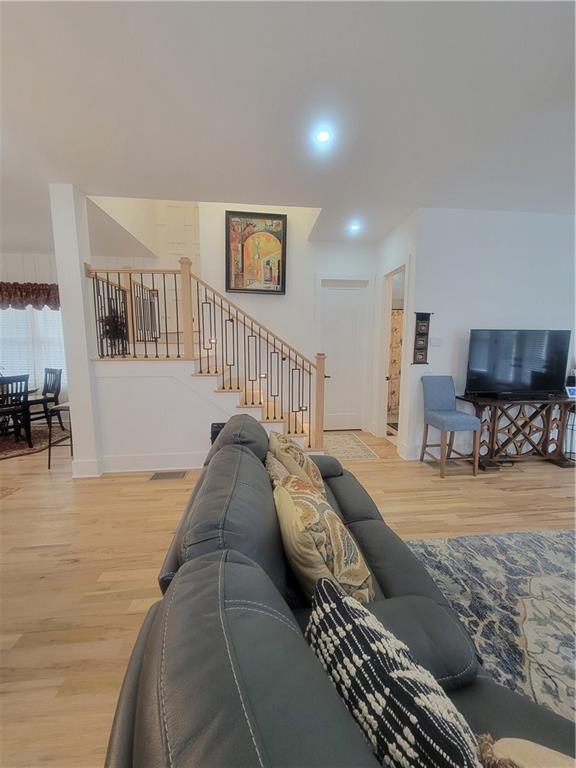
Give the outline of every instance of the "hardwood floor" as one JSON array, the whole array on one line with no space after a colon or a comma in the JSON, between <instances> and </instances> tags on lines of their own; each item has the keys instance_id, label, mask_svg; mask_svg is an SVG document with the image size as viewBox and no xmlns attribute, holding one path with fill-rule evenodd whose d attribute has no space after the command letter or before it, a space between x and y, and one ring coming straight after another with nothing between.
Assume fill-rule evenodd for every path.
<instances>
[{"instance_id":1,"label":"hardwood floor","mask_svg":"<svg viewBox=\"0 0 576 768\"><path fill-rule=\"evenodd\" d=\"M184 480L149 481L150 473L106 476L99 479L71 480L69 459L56 452L52 472L47 471L45 453L0 462L2 516L2 672L1 693L3 733L0 758L3 768L30 768L45 765L55 768L98 768L102 766L117 696L131 648L148 606L158 599L157 573L198 472L192 470ZM392 444L367 434L357 433L382 459L346 462L374 498L386 520L402 537L411 538L573 526L574 472L536 462L473 478L468 467L453 467L442 481L436 468L399 459Z\"/></svg>"}]
</instances>

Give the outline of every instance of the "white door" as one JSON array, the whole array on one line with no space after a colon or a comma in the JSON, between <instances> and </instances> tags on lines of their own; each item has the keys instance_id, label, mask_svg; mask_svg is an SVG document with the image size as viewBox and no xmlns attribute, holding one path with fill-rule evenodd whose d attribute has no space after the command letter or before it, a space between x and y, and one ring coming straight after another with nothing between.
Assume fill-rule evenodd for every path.
<instances>
[{"instance_id":1,"label":"white door","mask_svg":"<svg viewBox=\"0 0 576 768\"><path fill-rule=\"evenodd\" d=\"M363 386L367 375L365 368L366 316L369 297L367 280L321 279L319 291L319 310L321 350L326 354L326 372L331 377L326 380L325 397L325 429L332 430L360 429Z\"/></svg>"}]
</instances>

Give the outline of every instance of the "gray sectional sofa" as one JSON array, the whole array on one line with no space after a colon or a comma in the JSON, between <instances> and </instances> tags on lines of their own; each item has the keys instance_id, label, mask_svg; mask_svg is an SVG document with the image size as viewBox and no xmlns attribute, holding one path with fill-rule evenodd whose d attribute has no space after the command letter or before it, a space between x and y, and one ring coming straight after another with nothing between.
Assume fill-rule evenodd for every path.
<instances>
[{"instance_id":1,"label":"gray sectional sofa","mask_svg":"<svg viewBox=\"0 0 576 768\"><path fill-rule=\"evenodd\" d=\"M215 441L164 562L159 579L163 597L149 611L134 647L118 702L106 760L106 768L240 768L246 766L294 768L375 768L376 758L302 635L310 609L284 555L269 476L263 464L268 442L264 428L249 416L233 416ZM567 754L574 755L574 724L493 682L485 675L468 634L421 564L388 526L359 482L332 457L316 456L329 501L359 543L374 577L376 598L369 607L385 626L407 643L416 659L433 673L476 733L525 738Z\"/></svg>"}]
</instances>

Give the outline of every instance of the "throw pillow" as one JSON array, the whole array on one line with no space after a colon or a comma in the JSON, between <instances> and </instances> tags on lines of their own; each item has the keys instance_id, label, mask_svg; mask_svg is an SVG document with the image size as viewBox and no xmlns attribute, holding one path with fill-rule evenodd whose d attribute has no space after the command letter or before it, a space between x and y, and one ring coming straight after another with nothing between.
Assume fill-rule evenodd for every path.
<instances>
[{"instance_id":1,"label":"throw pillow","mask_svg":"<svg viewBox=\"0 0 576 768\"><path fill-rule=\"evenodd\" d=\"M293 441L287 435L271 432L269 439L269 449L272 453L288 470L290 474L295 475L306 481L311 482L316 489L325 497L325 490L323 480L320 472L317 466L307 454Z\"/></svg>"},{"instance_id":2,"label":"throw pillow","mask_svg":"<svg viewBox=\"0 0 576 768\"><path fill-rule=\"evenodd\" d=\"M288 476L290 473L286 467L269 451L266 455L265 466L275 487L282 478Z\"/></svg>"},{"instance_id":3,"label":"throw pillow","mask_svg":"<svg viewBox=\"0 0 576 768\"><path fill-rule=\"evenodd\" d=\"M285 551L294 572L304 591L311 597L317 581L321 578L327 578L338 584L345 593L353 596L362 603L368 603L374 596L372 577L361 552L351 534L325 499L310 482L293 475L280 479L274 491L274 497Z\"/></svg>"},{"instance_id":4,"label":"throw pillow","mask_svg":"<svg viewBox=\"0 0 576 768\"><path fill-rule=\"evenodd\" d=\"M481 735L479 739L479 752L481 765L485 768L569 768L575 766L572 758L541 745L521 739L511 738L502 738L495 743L489 735Z\"/></svg>"},{"instance_id":5,"label":"throw pillow","mask_svg":"<svg viewBox=\"0 0 576 768\"><path fill-rule=\"evenodd\" d=\"M345 595L327 578L317 583L312 602L312 612L306 631L307 640L334 683L345 704L364 732L380 763L391 768L405 768L409 766L433 766L437 768L479 768L476 740L465 720L430 673L413 660L407 647L383 627L372 614L357 601Z\"/></svg>"}]
</instances>

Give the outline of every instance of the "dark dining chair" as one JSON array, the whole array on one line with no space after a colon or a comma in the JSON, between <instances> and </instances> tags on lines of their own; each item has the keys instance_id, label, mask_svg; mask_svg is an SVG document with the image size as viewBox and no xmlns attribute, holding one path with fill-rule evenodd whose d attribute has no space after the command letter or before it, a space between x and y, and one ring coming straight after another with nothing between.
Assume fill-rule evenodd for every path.
<instances>
[{"instance_id":1,"label":"dark dining chair","mask_svg":"<svg viewBox=\"0 0 576 768\"><path fill-rule=\"evenodd\" d=\"M15 441L19 440L22 428L24 429L28 445L32 449L30 418L28 400L28 388L29 374L16 376L4 376L0 378L0 417L8 420L12 419L14 427Z\"/></svg>"},{"instance_id":2,"label":"dark dining chair","mask_svg":"<svg viewBox=\"0 0 576 768\"><path fill-rule=\"evenodd\" d=\"M33 421L44 418L49 425L49 406L57 406L59 403L59 398L61 387L62 369L50 368L45 368L44 375L44 382L41 397L35 397L28 400L30 409L35 406L42 406L42 411L30 411L30 419ZM58 411L54 414L57 416L61 429L64 430L64 424L63 424L60 411Z\"/></svg>"}]
</instances>

